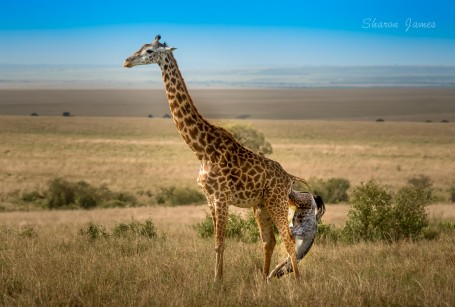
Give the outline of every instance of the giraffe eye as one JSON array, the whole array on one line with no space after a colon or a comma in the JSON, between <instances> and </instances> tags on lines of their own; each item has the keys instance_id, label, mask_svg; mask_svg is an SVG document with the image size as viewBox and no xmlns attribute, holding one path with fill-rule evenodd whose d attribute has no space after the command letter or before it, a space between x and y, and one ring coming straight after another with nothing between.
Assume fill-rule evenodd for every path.
<instances>
[{"instance_id":1,"label":"giraffe eye","mask_svg":"<svg viewBox=\"0 0 455 307\"><path fill-rule=\"evenodd\" d=\"M147 53L151 54L152 52L153 54L153 51L149 49L148 51L147 49Z\"/></svg>"}]
</instances>

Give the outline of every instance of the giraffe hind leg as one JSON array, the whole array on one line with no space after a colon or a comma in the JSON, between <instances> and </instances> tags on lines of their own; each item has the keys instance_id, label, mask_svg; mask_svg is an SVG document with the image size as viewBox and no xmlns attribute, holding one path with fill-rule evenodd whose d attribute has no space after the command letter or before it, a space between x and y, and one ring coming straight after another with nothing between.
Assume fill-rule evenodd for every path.
<instances>
[{"instance_id":1,"label":"giraffe hind leg","mask_svg":"<svg viewBox=\"0 0 455 307\"><path fill-rule=\"evenodd\" d=\"M287 219L288 213L288 198L286 194L284 194L283 197L278 198L266 199L266 206L278 230L285 245L286 250L290 258L295 277L299 280L300 274L297 265L296 253L295 248L295 244L290 232Z\"/></svg>"},{"instance_id":2,"label":"giraffe hind leg","mask_svg":"<svg viewBox=\"0 0 455 307\"><path fill-rule=\"evenodd\" d=\"M271 218L267 209L262 205L254 208L253 209L254 214L260 233L261 240L263 244L263 251L264 255L263 264L263 274L264 278L267 278L270 268L271 259L275 245L276 245L276 241L273 229L273 222Z\"/></svg>"}]
</instances>

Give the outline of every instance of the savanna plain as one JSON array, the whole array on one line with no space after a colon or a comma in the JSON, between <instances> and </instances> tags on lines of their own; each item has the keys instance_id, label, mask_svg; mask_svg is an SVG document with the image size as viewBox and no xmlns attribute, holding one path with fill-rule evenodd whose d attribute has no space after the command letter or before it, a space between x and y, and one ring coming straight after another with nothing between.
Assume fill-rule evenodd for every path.
<instances>
[{"instance_id":1,"label":"savanna plain","mask_svg":"<svg viewBox=\"0 0 455 307\"><path fill-rule=\"evenodd\" d=\"M90 117L0 116L0 211L0 277L0 305L75 305L230 306L234 305L261 306L358 306L367 305L434 306L455 306L455 234L453 230L444 232L435 240L402 241L394 243L316 243L300 265L302 278L297 282L292 275L266 283L261 276L262 254L261 243L248 243L228 238L225 253L224 281L220 283L213 283L215 258L213 240L199 237L193 225L203 220L208 211L207 205L167 206L157 205L154 196L163 188L174 186L197 189L196 178L199 167L197 160L181 139L171 120L159 118ZM387 185L393 190L405 185L410 178L421 175L431 177L435 202L427 207L431 224L455 222L455 205L451 203L451 192L455 184L455 124L449 123L416 121L412 122L363 120L292 120L248 119L244 120L215 120L217 124L247 123L261 131L273 147L272 159L279 161L288 172L306 178L346 178L354 186L371 179ZM22 195L36 191L40 194L55 177L74 182L85 181L95 186L105 185L113 191L123 191L137 196L140 207L81 210L46 210L23 201ZM114 229L119 223L153 221L157 236L130 235L116 237ZM347 204L327 204L324 223L342 226L346 220ZM97 225L108 234L93 239L83 233L91 225ZM273 266L285 257L284 248L278 243L272 262ZM244 216L248 210L232 208Z\"/></svg>"}]
</instances>

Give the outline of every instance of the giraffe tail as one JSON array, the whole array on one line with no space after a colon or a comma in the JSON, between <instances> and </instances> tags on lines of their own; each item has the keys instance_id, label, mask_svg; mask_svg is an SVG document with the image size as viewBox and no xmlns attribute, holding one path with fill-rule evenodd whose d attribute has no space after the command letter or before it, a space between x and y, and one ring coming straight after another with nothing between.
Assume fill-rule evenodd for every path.
<instances>
[{"instance_id":1,"label":"giraffe tail","mask_svg":"<svg viewBox=\"0 0 455 307\"><path fill-rule=\"evenodd\" d=\"M323 200L321 196L317 195L313 195L313 197L315 201L317 206L317 210L316 217L317 221L320 221L326 210L325 209L325 205Z\"/></svg>"},{"instance_id":2,"label":"giraffe tail","mask_svg":"<svg viewBox=\"0 0 455 307\"><path fill-rule=\"evenodd\" d=\"M311 193L312 194L313 194L312 190L307 180L297 176L291 175L289 173L289 175L294 182L300 182L305 184L308 188Z\"/></svg>"}]
</instances>

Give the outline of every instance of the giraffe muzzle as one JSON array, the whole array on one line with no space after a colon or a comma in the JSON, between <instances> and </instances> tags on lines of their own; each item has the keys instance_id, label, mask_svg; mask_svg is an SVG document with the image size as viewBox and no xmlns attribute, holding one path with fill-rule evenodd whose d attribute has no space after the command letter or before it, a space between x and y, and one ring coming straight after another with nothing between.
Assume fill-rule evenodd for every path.
<instances>
[{"instance_id":1,"label":"giraffe muzzle","mask_svg":"<svg viewBox=\"0 0 455 307\"><path fill-rule=\"evenodd\" d=\"M133 67L132 62L128 59L124 61L123 66L123 67L128 68L129 68Z\"/></svg>"}]
</instances>

